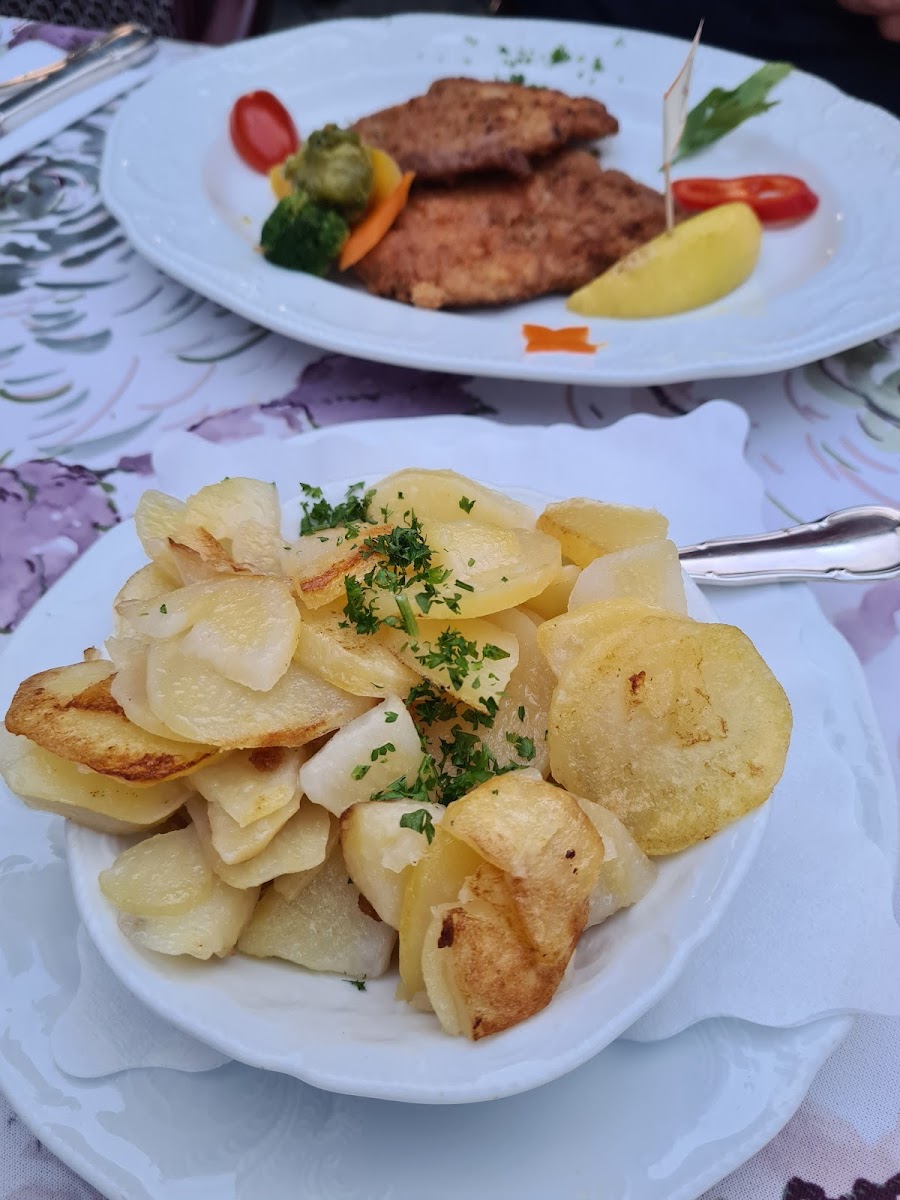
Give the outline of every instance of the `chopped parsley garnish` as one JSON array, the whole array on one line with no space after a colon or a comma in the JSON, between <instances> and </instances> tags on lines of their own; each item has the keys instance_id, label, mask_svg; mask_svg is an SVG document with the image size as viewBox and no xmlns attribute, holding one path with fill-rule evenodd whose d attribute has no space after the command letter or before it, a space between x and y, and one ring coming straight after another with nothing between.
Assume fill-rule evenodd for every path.
<instances>
[{"instance_id":1,"label":"chopped parsley garnish","mask_svg":"<svg viewBox=\"0 0 900 1200\"><path fill-rule=\"evenodd\" d=\"M454 580L454 586L458 587L466 591L471 593L475 591L474 587L472 585L458 579Z\"/></svg>"},{"instance_id":2,"label":"chopped parsley garnish","mask_svg":"<svg viewBox=\"0 0 900 1200\"><path fill-rule=\"evenodd\" d=\"M165 603L162 603L159 608L159 612L164 615L167 614L167 607Z\"/></svg>"},{"instance_id":3,"label":"chopped parsley garnish","mask_svg":"<svg viewBox=\"0 0 900 1200\"><path fill-rule=\"evenodd\" d=\"M506 739L509 743L515 746L518 756L525 761L532 761L536 754L534 743L531 738L519 735L512 732L507 732Z\"/></svg>"},{"instance_id":4,"label":"chopped parsley garnish","mask_svg":"<svg viewBox=\"0 0 900 1200\"><path fill-rule=\"evenodd\" d=\"M422 808L402 815L399 822L400 827L411 829L425 836L429 845L435 836L435 829L431 815L426 809Z\"/></svg>"},{"instance_id":5,"label":"chopped parsley garnish","mask_svg":"<svg viewBox=\"0 0 900 1200\"><path fill-rule=\"evenodd\" d=\"M390 753L395 752L396 748L393 743L389 742L381 746L373 749L370 756L373 763L377 761L380 758L385 757Z\"/></svg>"},{"instance_id":6,"label":"chopped parsley garnish","mask_svg":"<svg viewBox=\"0 0 900 1200\"><path fill-rule=\"evenodd\" d=\"M462 496L459 501L459 507L468 514L471 512L476 502L464 496Z\"/></svg>"},{"instance_id":7,"label":"chopped parsley garnish","mask_svg":"<svg viewBox=\"0 0 900 1200\"><path fill-rule=\"evenodd\" d=\"M398 717L398 713L392 711L385 713L385 723L391 724L397 721Z\"/></svg>"},{"instance_id":8,"label":"chopped parsley garnish","mask_svg":"<svg viewBox=\"0 0 900 1200\"><path fill-rule=\"evenodd\" d=\"M467 565L470 567L474 566L476 561L474 558L470 558Z\"/></svg>"},{"instance_id":9,"label":"chopped parsley garnish","mask_svg":"<svg viewBox=\"0 0 900 1200\"><path fill-rule=\"evenodd\" d=\"M374 634L379 626L379 620L374 611L372 600L367 598L366 591L361 583L352 576L345 576L344 583L347 602L343 609L348 624L353 626L358 634L363 635Z\"/></svg>"},{"instance_id":10,"label":"chopped parsley garnish","mask_svg":"<svg viewBox=\"0 0 900 1200\"><path fill-rule=\"evenodd\" d=\"M592 68L593 72L601 72L604 68L602 59L599 57L595 57L593 61Z\"/></svg>"},{"instance_id":11,"label":"chopped parsley garnish","mask_svg":"<svg viewBox=\"0 0 900 1200\"><path fill-rule=\"evenodd\" d=\"M351 776L356 782L363 779L370 769L370 765L366 764L359 764L352 769Z\"/></svg>"},{"instance_id":12,"label":"chopped parsley garnish","mask_svg":"<svg viewBox=\"0 0 900 1200\"><path fill-rule=\"evenodd\" d=\"M514 73L509 76L509 82L521 86L525 84L526 80L524 74L518 73Z\"/></svg>"},{"instance_id":13,"label":"chopped parsley garnish","mask_svg":"<svg viewBox=\"0 0 900 1200\"><path fill-rule=\"evenodd\" d=\"M358 482L349 486L342 502L333 506L326 501L320 488L304 483L300 484L301 491L306 499L301 502L302 517L300 524L300 536L306 536L324 529L330 529L340 525L357 526L351 537L358 537L358 523L374 523L368 511L374 492L374 488L363 493L364 482Z\"/></svg>"},{"instance_id":14,"label":"chopped parsley garnish","mask_svg":"<svg viewBox=\"0 0 900 1200\"><path fill-rule=\"evenodd\" d=\"M361 979L353 979L345 978L343 981L355 987L358 991L363 992L366 990L366 982L365 978Z\"/></svg>"},{"instance_id":15,"label":"chopped parsley garnish","mask_svg":"<svg viewBox=\"0 0 900 1200\"><path fill-rule=\"evenodd\" d=\"M554 65L565 63L571 60L571 55L563 45L558 45L552 52L550 56L550 63Z\"/></svg>"},{"instance_id":16,"label":"chopped parsley garnish","mask_svg":"<svg viewBox=\"0 0 900 1200\"><path fill-rule=\"evenodd\" d=\"M519 706L517 712L518 718L520 722L524 722L525 716L525 710L524 706Z\"/></svg>"}]
</instances>

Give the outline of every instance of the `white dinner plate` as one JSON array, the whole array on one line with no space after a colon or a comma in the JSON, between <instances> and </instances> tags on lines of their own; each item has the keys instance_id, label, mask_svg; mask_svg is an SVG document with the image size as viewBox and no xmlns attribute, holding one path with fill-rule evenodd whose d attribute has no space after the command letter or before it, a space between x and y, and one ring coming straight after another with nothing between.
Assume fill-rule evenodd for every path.
<instances>
[{"instance_id":1,"label":"white dinner plate","mask_svg":"<svg viewBox=\"0 0 900 1200\"><path fill-rule=\"evenodd\" d=\"M579 383L644 385L678 380L758 374L799 365L863 342L900 326L900 242L891 223L900 206L900 122L879 108L852 99L817 78L795 71L777 89L778 105L676 168L676 177L780 172L801 175L821 197L816 215L792 228L766 230L760 262L745 285L713 306L661 320L589 320L592 339L606 344L594 355L524 353L523 321L557 327L584 322L568 313L560 296L494 309L433 313L369 295L358 284L323 280L273 267L254 251L262 221L274 203L266 178L244 166L229 143L228 111L239 94L262 87L274 91L291 111L302 134L329 121L343 123L425 91L435 78L460 74L487 79L522 74L527 81L601 98L620 119L621 133L603 143L601 162L660 187L661 97L683 62L687 46L678 40L610 27L437 15L316 23L198 56L161 74L124 103L107 137L101 176L103 197L141 254L186 285L270 329L317 346L375 360L474 375ZM695 103L713 86L733 87L761 64L751 59L701 44L695 66L691 97Z\"/></svg>"},{"instance_id":2,"label":"white dinner plate","mask_svg":"<svg viewBox=\"0 0 900 1200\"><path fill-rule=\"evenodd\" d=\"M28 810L0 787L0 995L0 1084L42 1141L111 1198L119 1200L405 1200L421 1200L424 1186L435 1200L547 1200L558 1195L586 1200L691 1200L745 1160L780 1129L799 1104L816 1070L852 1024L847 1019L826 1019L793 1029L765 1029L734 1020L708 1021L662 1043L618 1042L565 1078L521 1096L482 1105L433 1108L362 1100L325 1093L286 1076L233 1064L202 1074L140 1069L86 1082L61 1073L52 1059L49 1034L77 987L76 917L62 849L62 821ZM475 475L505 455L510 483L528 473L542 489L563 470L572 490L582 491L599 461L598 446L609 447L603 491L624 500L665 498L664 464L668 458L694 483L679 508L672 535L681 542L759 527L763 488L740 456L747 419L733 407L714 403L674 422L637 415L596 434L563 427L533 430L457 418L369 423L304 435L276 454L256 443L281 488L306 474L312 462L332 478L353 453L364 455L373 473L389 470L393 455L415 444L420 461L440 466L445 446L464 438ZM51 631L70 616L64 585L100 604L105 585L85 555L32 611L6 645L0 677L0 706L5 707L20 676L52 662ZM878 740L857 662L814 606L804 603L812 655L817 643L834 668L825 679L828 705L847 714L847 747ZM160 486L173 488L189 464L195 486L260 463L252 458L254 443L215 446L178 434L159 449ZM860 817L881 843L896 826L886 789L859 795ZM630 467L639 448L648 469L642 480Z\"/></svg>"}]
</instances>

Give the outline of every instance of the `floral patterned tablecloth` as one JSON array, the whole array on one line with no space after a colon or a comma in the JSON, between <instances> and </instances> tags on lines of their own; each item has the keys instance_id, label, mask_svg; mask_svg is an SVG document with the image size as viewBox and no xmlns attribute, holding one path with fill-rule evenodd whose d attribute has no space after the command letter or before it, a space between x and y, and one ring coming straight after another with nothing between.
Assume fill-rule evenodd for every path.
<instances>
[{"instance_id":1,"label":"floral patterned tablecloth","mask_svg":"<svg viewBox=\"0 0 900 1200\"><path fill-rule=\"evenodd\" d=\"M46 588L107 528L131 514L137 495L152 482L151 449L163 431L187 428L214 442L293 433L346 421L434 413L480 414L511 423L571 422L584 427L603 426L630 412L682 414L716 396L744 405L751 419L748 459L766 482L771 528L860 502L900 503L900 334L785 374L633 390L523 384L456 377L373 364L308 348L262 330L186 289L141 260L102 204L98 190L99 160L113 107L93 114L0 171L0 630L8 634ZM900 1196L900 1020L863 1019L820 1074L799 1113L768 1147L709 1194L709 1200L898 1200ZM828 616L851 642L862 661L889 746L900 766L899 580L869 587L821 586L817 593ZM0 1200L92 1200L97 1194L40 1146L0 1098ZM0 22L0 54L13 38L37 37L65 44L61 31ZM160 67L182 49L169 48L158 59Z\"/></svg>"}]
</instances>

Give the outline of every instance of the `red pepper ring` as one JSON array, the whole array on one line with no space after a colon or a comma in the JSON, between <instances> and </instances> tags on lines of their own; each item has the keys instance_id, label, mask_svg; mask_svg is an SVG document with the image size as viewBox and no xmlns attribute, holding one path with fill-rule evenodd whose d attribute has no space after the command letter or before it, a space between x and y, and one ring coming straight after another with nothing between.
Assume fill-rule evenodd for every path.
<instances>
[{"instance_id":1,"label":"red pepper ring","mask_svg":"<svg viewBox=\"0 0 900 1200\"><path fill-rule=\"evenodd\" d=\"M714 178L692 178L676 181L673 185L673 192L676 202L685 209L700 211L731 202L744 202L751 207L762 222L769 223L802 219L811 215L818 208L819 198L802 179L790 175L772 174L759 174L730 179Z\"/></svg>"}]
</instances>

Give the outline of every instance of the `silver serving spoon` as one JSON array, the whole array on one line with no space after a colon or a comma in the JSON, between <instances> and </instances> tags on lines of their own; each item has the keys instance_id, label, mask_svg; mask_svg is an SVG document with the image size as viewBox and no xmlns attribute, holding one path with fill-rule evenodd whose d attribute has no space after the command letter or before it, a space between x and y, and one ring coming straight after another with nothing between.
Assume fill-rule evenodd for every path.
<instances>
[{"instance_id":1,"label":"silver serving spoon","mask_svg":"<svg viewBox=\"0 0 900 1200\"><path fill-rule=\"evenodd\" d=\"M838 511L811 523L799 525L768 534L709 541L679 549L680 562L687 573L703 584L729 586L805 580L868 582L887 580L900 576L900 510L884 506L859 506Z\"/></svg>"}]
</instances>

